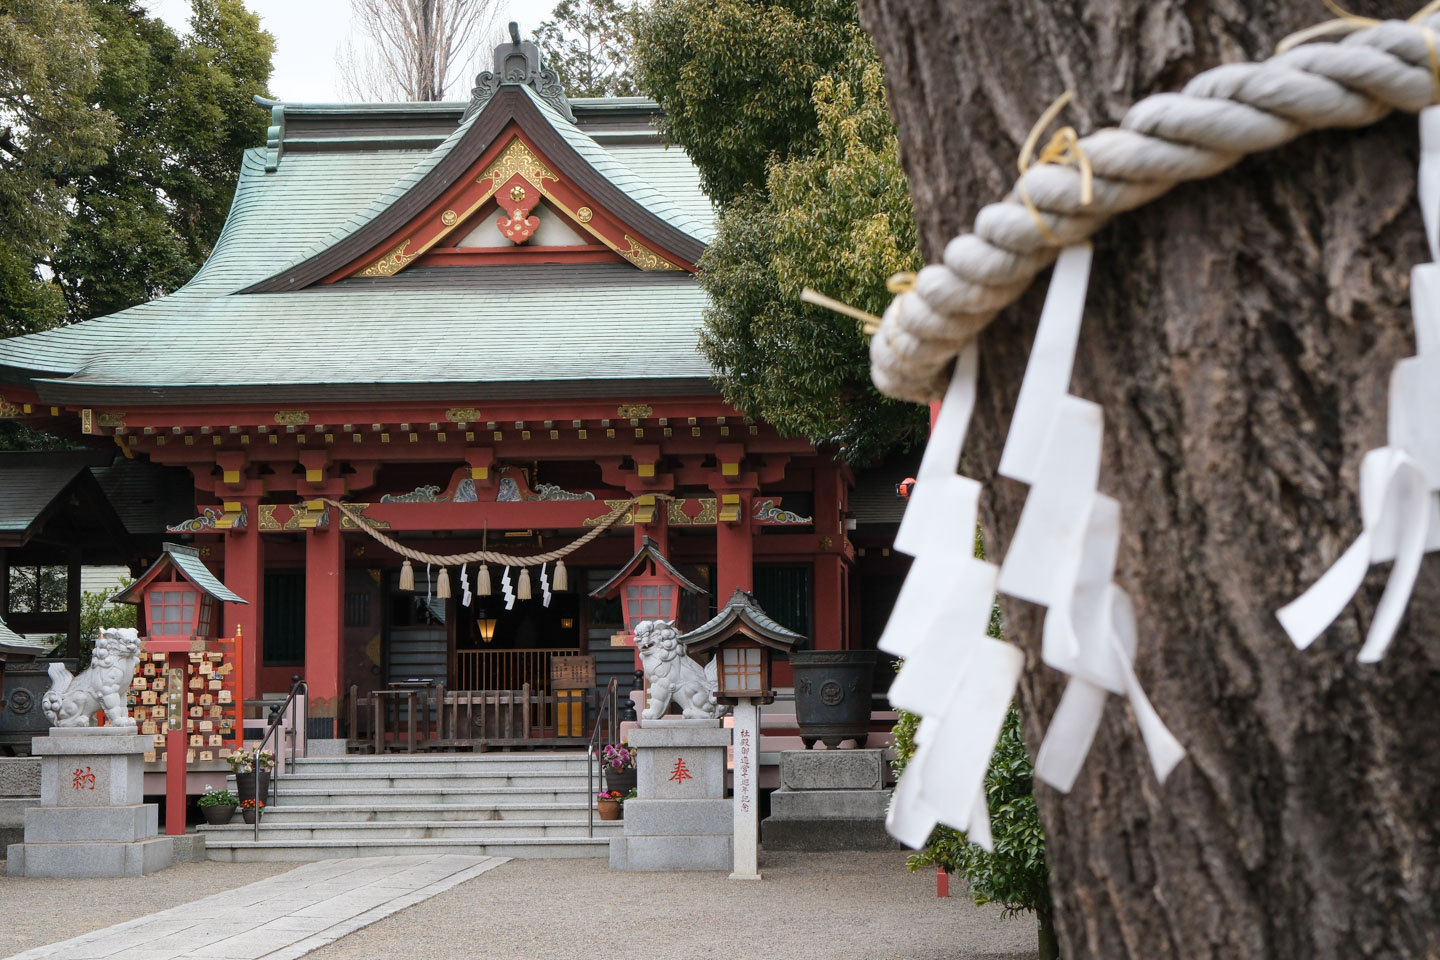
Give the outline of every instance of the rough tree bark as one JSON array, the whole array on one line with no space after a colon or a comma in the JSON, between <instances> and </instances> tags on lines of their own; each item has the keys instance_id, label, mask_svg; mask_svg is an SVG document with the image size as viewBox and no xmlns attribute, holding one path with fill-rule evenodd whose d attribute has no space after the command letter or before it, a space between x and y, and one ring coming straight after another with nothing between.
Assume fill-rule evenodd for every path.
<instances>
[{"instance_id":1,"label":"rough tree bark","mask_svg":"<svg viewBox=\"0 0 1440 960\"><path fill-rule=\"evenodd\" d=\"M1427 259L1415 198L1416 120L1397 115L1366 131L1316 134L1210 181L1186 186L1101 231L1072 391L1104 404L1107 434L1101 488L1123 502L1125 530L1118 580L1133 596L1141 626L1140 675L1158 710L1190 753L1165 786L1156 784L1128 707L1114 697L1076 789L1067 797L1039 786L1062 952L1068 959L1434 957L1440 954L1440 738L1436 738L1440 683L1440 558L1427 558L1402 631L1379 666L1354 662L1389 567L1373 571L1356 602L1308 653L1293 649L1273 613L1311 583L1358 533L1357 470L1364 451L1385 441L1386 385L1394 361L1414 353L1407 289L1410 266ZM1066 116L1082 133L1117 121L1131 103L1223 61L1265 58L1284 34L1328 16L1319 3L1149 0L860 0L863 20L884 60L927 260L1013 182L1017 150L1034 119L1067 86L1078 94ZM1027 490L994 474L1044 293L1043 279L981 337L981 398L967 444L964 472L986 482L985 532L1001 557ZM1007 630L1029 653L1022 698L1032 750L1059 698L1061 679L1038 663L1040 609L1007 602ZM1405 17L1407 4L1355 2L1358 14Z\"/></svg>"}]
</instances>

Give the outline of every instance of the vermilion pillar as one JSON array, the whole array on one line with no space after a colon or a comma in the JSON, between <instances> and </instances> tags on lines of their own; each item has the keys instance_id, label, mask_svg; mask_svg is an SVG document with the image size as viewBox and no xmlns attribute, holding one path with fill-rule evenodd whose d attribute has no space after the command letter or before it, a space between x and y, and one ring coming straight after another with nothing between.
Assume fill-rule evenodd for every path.
<instances>
[{"instance_id":1,"label":"vermilion pillar","mask_svg":"<svg viewBox=\"0 0 1440 960\"><path fill-rule=\"evenodd\" d=\"M716 530L717 560L716 579L716 602L722 608L736 589L753 590L753 549L751 515L752 505L752 495L749 491L738 493L740 500L737 521L717 523ZM737 491L716 490L718 496Z\"/></svg>"},{"instance_id":2,"label":"vermilion pillar","mask_svg":"<svg viewBox=\"0 0 1440 960\"><path fill-rule=\"evenodd\" d=\"M306 593L305 677L309 690L309 713L312 719L333 719L338 718L342 677L341 647L343 640L344 565L344 537L340 530L338 517L333 516L328 528L314 528L306 536Z\"/></svg>"},{"instance_id":3,"label":"vermilion pillar","mask_svg":"<svg viewBox=\"0 0 1440 960\"><path fill-rule=\"evenodd\" d=\"M844 610L846 602L844 560L840 554L831 552L818 555L815 560L814 579L814 621L812 649L845 649L844 624Z\"/></svg>"},{"instance_id":4,"label":"vermilion pillar","mask_svg":"<svg viewBox=\"0 0 1440 960\"><path fill-rule=\"evenodd\" d=\"M814 516L818 550L814 565L814 606L813 649L844 649L848 646L846 634L846 612L848 601L844 522L846 477L838 465L831 465L815 471L815 505Z\"/></svg>"},{"instance_id":5,"label":"vermilion pillar","mask_svg":"<svg viewBox=\"0 0 1440 960\"><path fill-rule=\"evenodd\" d=\"M243 688L241 695L243 699L255 699L259 696L258 686L261 660L264 588L264 558L263 539L258 530L258 500L245 502L249 528L225 531L224 584L248 603L225 605L228 635L233 637L238 629L242 634Z\"/></svg>"}]
</instances>

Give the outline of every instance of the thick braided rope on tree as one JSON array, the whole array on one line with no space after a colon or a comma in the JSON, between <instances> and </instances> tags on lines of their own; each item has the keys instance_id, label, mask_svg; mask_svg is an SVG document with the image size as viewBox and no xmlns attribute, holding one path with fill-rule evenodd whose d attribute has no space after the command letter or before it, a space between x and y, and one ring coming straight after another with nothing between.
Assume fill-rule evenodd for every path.
<instances>
[{"instance_id":1,"label":"thick braided rope on tree","mask_svg":"<svg viewBox=\"0 0 1440 960\"><path fill-rule=\"evenodd\" d=\"M597 538L633 508L640 500L641 496L635 496L615 508L577 540L549 552L525 557L487 550L451 555L437 555L407 547L384 533L344 503L326 498L324 502L336 508L362 530L378 542L407 559L443 567L482 562L508 566L524 567L559 561ZM666 501L674 498L663 494L654 494L655 500Z\"/></svg>"},{"instance_id":2,"label":"thick braided rope on tree","mask_svg":"<svg viewBox=\"0 0 1440 960\"><path fill-rule=\"evenodd\" d=\"M942 264L927 265L915 277L913 289L894 298L871 342L871 378L883 394L926 403L944 396L950 362L1003 308L1019 298L1037 274L1051 264L1061 247L1088 239L1112 217L1152 201L1180 182L1207 178L1228 169L1248 154L1276 148L1313 129L1369 126L1396 109L1413 113L1440 101L1440 59L1434 43L1440 19L1430 5L1414 22L1388 21L1361 28L1357 17L1340 26L1356 30L1341 41L1297 45L1262 62L1220 65L1194 77L1180 93L1155 93L1130 107L1118 128L1105 128L1079 139L1077 146L1093 170L1093 200L1082 202L1085 174L1077 166L1051 163L1030 166L1003 201L985 206L976 217L973 233L959 235L946 246Z\"/></svg>"}]
</instances>

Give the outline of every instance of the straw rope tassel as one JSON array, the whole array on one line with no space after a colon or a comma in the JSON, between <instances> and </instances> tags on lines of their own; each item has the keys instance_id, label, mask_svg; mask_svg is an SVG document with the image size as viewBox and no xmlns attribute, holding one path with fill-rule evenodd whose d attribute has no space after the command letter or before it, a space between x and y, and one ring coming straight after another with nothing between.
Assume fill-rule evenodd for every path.
<instances>
[{"instance_id":1,"label":"straw rope tassel","mask_svg":"<svg viewBox=\"0 0 1440 960\"><path fill-rule=\"evenodd\" d=\"M402 563L399 582L399 589L412 592L415 588L414 570L410 559L405 559Z\"/></svg>"},{"instance_id":2,"label":"straw rope tassel","mask_svg":"<svg viewBox=\"0 0 1440 960\"><path fill-rule=\"evenodd\" d=\"M491 577L488 565L482 562L477 577L476 595L484 597L492 595L492 590Z\"/></svg>"},{"instance_id":3,"label":"straw rope tassel","mask_svg":"<svg viewBox=\"0 0 1440 960\"><path fill-rule=\"evenodd\" d=\"M435 596L440 599L449 599L451 595L450 581L447 568L441 567L436 584Z\"/></svg>"},{"instance_id":4,"label":"straw rope tassel","mask_svg":"<svg viewBox=\"0 0 1440 960\"><path fill-rule=\"evenodd\" d=\"M566 591L569 589L568 580L568 572L563 559L556 562L555 572L552 583L553 590L558 591Z\"/></svg>"},{"instance_id":5,"label":"straw rope tassel","mask_svg":"<svg viewBox=\"0 0 1440 960\"><path fill-rule=\"evenodd\" d=\"M517 586L516 593L516 597L521 600L528 600L532 598L532 594L531 579L528 568L522 567Z\"/></svg>"}]
</instances>

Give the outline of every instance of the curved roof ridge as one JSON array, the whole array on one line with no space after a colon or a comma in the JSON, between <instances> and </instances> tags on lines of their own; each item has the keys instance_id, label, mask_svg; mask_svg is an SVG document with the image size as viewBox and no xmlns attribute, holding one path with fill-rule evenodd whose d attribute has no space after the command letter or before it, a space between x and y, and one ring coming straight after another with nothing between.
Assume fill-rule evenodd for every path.
<instances>
[{"instance_id":1,"label":"curved roof ridge","mask_svg":"<svg viewBox=\"0 0 1440 960\"><path fill-rule=\"evenodd\" d=\"M639 204L675 228L708 245L714 237L713 228L696 220L685 212L670 199L638 175L628 166L594 139L565 118L533 90L527 86L522 88L539 110L541 114L585 161Z\"/></svg>"}]
</instances>

